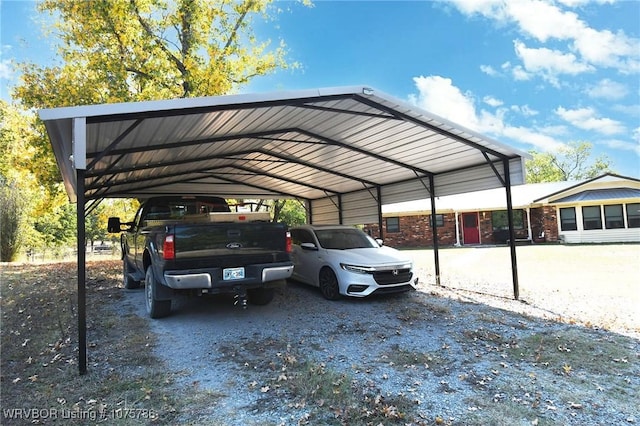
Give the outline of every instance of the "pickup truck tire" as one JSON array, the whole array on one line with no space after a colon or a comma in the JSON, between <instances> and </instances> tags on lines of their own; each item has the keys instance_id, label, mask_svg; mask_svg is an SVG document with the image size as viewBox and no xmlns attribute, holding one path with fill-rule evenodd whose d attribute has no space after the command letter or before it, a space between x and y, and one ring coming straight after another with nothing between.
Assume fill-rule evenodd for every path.
<instances>
[{"instance_id":1,"label":"pickup truck tire","mask_svg":"<svg viewBox=\"0 0 640 426\"><path fill-rule=\"evenodd\" d=\"M326 299L331 300L337 300L340 298L339 287L338 281L336 276L332 269L328 267L321 268L319 275L319 287L322 294Z\"/></svg>"},{"instance_id":2,"label":"pickup truck tire","mask_svg":"<svg viewBox=\"0 0 640 426\"><path fill-rule=\"evenodd\" d=\"M152 267L150 264L146 271L145 280L145 296L147 312L152 319L165 317L169 315L171 308L171 300L157 300L158 286L162 285L155 279Z\"/></svg>"},{"instance_id":3,"label":"pickup truck tire","mask_svg":"<svg viewBox=\"0 0 640 426\"><path fill-rule=\"evenodd\" d=\"M266 305L271 302L274 297L275 293L273 289L269 288L258 288L254 289L247 290L247 294L248 300L251 304L256 305Z\"/></svg>"},{"instance_id":4,"label":"pickup truck tire","mask_svg":"<svg viewBox=\"0 0 640 426\"><path fill-rule=\"evenodd\" d=\"M123 259L123 284L125 289L138 289L140 286L141 282L132 278L130 274L130 268L126 259L127 258Z\"/></svg>"}]
</instances>

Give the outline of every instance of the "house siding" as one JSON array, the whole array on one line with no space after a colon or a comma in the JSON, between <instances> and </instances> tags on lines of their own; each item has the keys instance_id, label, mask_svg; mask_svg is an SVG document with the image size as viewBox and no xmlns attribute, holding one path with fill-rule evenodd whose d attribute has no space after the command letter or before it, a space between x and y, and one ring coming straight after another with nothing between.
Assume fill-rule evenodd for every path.
<instances>
[{"instance_id":1,"label":"house siding","mask_svg":"<svg viewBox=\"0 0 640 426\"><path fill-rule=\"evenodd\" d=\"M640 228L632 228L630 229L596 230L562 232L560 235L560 241L567 243L609 243L640 242Z\"/></svg>"},{"instance_id":2,"label":"house siding","mask_svg":"<svg viewBox=\"0 0 640 426\"><path fill-rule=\"evenodd\" d=\"M390 216L398 217L400 230L396 232L387 232L385 219L385 230L383 238L386 245L393 247L404 248L427 247L433 246L433 237L430 215L412 215L408 216ZM508 238L508 232L500 231L494 231L491 212L479 212L480 244L505 244ZM438 240L439 245L446 246L452 246L456 244L456 217L454 213L442 214L444 225L437 228ZM526 214L523 213L524 225L523 229L515 229L515 239L526 239L528 235ZM378 224L366 224L363 229L370 235L376 237L380 236ZM458 215L459 242L464 245L462 221L462 215Z\"/></svg>"},{"instance_id":3,"label":"house siding","mask_svg":"<svg viewBox=\"0 0 640 426\"><path fill-rule=\"evenodd\" d=\"M402 247L406 248L415 247L428 247L433 245L433 236L430 215L413 215L411 216L399 216L399 232L388 232L385 230L383 238L386 245L394 247ZM456 244L455 223L455 215L452 213L443 215L444 226L437 228L438 239L438 243L447 246ZM369 224L364 227L365 232L373 236L380 236L378 224ZM384 222L386 228L386 219Z\"/></svg>"},{"instance_id":4,"label":"house siding","mask_svg":"<svg viewBox=\"0 0 640 426\"><path fill-rule=\"evenodd\" d=\"M582 207L600 207L602 220L604 225L604 206L612 204L574 204L557 206L556 210L558 213L560 208L574 208L576 213L577 230L573 231L562 231L560 224L555 225L558 233L558 241L565 243L603 243L626 242L640 242L640 228L628 228L628 227L616 229L595 229L585 230L583 222ZM628 226L628 221L625 203L613 203L622 205L625 225Z\"/></svg>"}]
</instances>

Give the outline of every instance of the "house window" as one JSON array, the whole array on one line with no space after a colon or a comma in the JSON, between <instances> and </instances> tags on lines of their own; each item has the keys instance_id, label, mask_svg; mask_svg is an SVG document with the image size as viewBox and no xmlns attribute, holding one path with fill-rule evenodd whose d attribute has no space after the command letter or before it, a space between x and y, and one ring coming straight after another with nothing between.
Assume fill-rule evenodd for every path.
<instances>
[{"instance_id":1,"label":"house window","mask_svg":"<svg viewBox=\"0 0 640 426\"><path fill-rule=\"evenodd\" d=\"M436 227L443 227L444 225L444 215L442 214L436 214L435 217Z\"/></svg>"},{"instance_id":2,"label":"house window","mask_svg":"<svg viewBox=\"0 0 640 426\"><path fill-rule=\"evenodd\" d=\"M508 217L506 209L501 211L492 211L492 225L494 231L501 230L508 230ZM523 229L524 227L523 210L513 210L514 229Z\"/></svg>"},{"instance_id":3,"label":"house window","mask_svg":"<svg viewBox=\"0 0 640 426\"><path fill-rule=\"evenodd\" d=\"M562 231L573 231L577 230L576 212L574 207L570 207L568 208L560 208L560 212L561 228Z\"/></svg>"},{"instance_id":4,"label":"house window","mask_svg":"<svg viewBox=\"0 0 640 426\"><path fill-rule=\"evenodd\" d=\"M392 233L396 233L400 232L400 228L399 217L390 217L386 219L386 226L387 232Z\"/></svg>"},{"instance_id":5,"label":"house window","mask_svg":"<svg viewBox=\"0 0 640 426\"><path fill-rule=\"evenodd\" d=\"M583 222L584 230L602 229L602 222L601 215L600 206L586 206L582 208Z\"/></svg>"},{"instance_id":6,"label":"house window","mask_svg":"<svg viewBox=\"0 0 640 426\"><path fill-rule=\"evenodd\" d=\"M624 228L623 210L622 205L605 205L604 208L605 221L605 225L606 229L611 229Z\"/></svg>"},{"instance_id":7,"label":"house window","mask_svg":"<svg viewBox=\"0 0 640 426\"><path fill-rule=\"evenodd\" d=\"M640 228L640 203L626 204L627 216L627 222L629 228Z\"/></svg>"}]
</instances>

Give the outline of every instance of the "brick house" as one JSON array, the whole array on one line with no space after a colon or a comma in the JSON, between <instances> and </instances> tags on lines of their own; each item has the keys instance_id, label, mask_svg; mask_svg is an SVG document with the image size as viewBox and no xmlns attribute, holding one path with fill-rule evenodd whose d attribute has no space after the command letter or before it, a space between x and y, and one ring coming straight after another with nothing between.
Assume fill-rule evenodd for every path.
<instances>
[{"instance_id":1,"label":"brick house","mask_svg":"<svg viewBox=\"0 0 640 426\"><path fill-rule=\"evenodd\" d=\"M512 187L512 203L514 215L514 228L516 240L524 242L563 242L570 243L593 242L640 242L640 180L611 174L606 174L587 181L557 182L520 185ZM436 198L436 220L439 245L446 246L506 244L508 240L508 227L506 211L506 194L503 188L481 191ZM383 206L384 240L387 245L395 247L423 247L432 245L432 230L430 204L429 199ZM372 235L380 235L377 224L368 224L363 228Z\"/></svg>"}]
</instances>

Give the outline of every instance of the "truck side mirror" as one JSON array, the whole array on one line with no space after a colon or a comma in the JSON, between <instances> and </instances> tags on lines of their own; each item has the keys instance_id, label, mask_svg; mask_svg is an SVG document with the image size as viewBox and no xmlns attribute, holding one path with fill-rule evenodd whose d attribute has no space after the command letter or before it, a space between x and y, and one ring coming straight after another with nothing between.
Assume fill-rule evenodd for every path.
<instances>
[{"instance_id":1,"label":"truck side mirror","mask_svg":"<svg viewBox=\"0 0 640 426\"><path fill-rule=\"evenodd\" d=\"M117 217L110 217L108 220L108 224L107 229L109 233L118 233L122 232L120 219Z\"/></svg>"}]
</instances>

